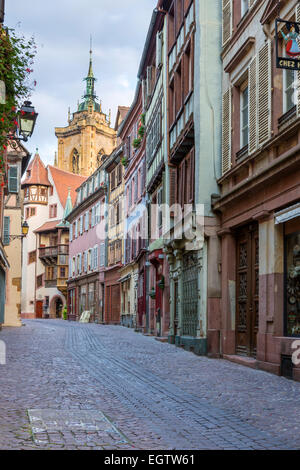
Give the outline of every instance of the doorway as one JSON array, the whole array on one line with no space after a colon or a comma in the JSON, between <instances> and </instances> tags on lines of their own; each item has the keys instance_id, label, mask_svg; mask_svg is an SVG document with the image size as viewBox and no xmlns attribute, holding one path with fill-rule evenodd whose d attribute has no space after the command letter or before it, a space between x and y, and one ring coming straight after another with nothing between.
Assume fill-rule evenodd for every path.
<instances>
[{"instance_id":1,"label":"doorway","mask_svg":"<svg viewBox=\"0 0 300 470\"><path fill-rule=\"evenodd\" d=\"M57 298L55 302L55 312L56 318L62 318L62 314L63 304L62 300L59 298Z\"/></svg>"},{"instance_id":2,"label":"doorway","mask_svg":"<svg viewBox=\"0 0 300 470\"><path fill-rule=\"evenodd\" d=\"M43 301L36 301L35 308L35 312L36 318L37 318L41 319L43 316Z\"/></svg>"},{"instance_id":3,"label":"doorway","mask_svg":"<svg viewBox=\"0 0 300 470\"><path fill-rule=\"evenodd\" d=\"M254 223L240 229L237 235L237 263L236 306L236 353L243 356L256 357L257 341L257 337L259 322L259 245L258 224Z\"/></svg>"}]
</instances>

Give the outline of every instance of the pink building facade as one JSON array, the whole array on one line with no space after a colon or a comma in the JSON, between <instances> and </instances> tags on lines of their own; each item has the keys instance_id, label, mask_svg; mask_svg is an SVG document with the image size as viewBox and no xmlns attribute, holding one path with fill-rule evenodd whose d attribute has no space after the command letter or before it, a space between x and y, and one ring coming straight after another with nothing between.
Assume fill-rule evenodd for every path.
<instances>
[{"instance_id":1,"label":"pink building facade","mask_svg":"<svg viewBox=\"0 0 300 470\"><path fill-rule=\"evenodd\" d=\"M77 190L77 199L76 204L68 219L70 226L69 277L68 284L68 319L78 321L84 312L89 312L91 322L103 323L104 313L104 277L106 249L105 240L105 221L104 217L106 208L106 194L105 172L99 168Z\"/></svg>"}]
</instances>

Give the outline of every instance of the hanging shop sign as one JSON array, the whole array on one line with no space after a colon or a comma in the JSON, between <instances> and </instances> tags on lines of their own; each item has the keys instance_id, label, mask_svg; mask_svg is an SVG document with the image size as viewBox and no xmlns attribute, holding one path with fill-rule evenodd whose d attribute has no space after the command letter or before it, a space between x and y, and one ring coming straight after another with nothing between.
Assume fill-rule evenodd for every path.
<instances>
[{"instance_id":1,"label":"hanging shop sign","mask_svg":"<svg viewBox=\"0 0 300 470\"><path fill-rule=\"evenodd\" d=\"M277 68L283 69L296 70L300 70L300 23L295 22L291 22L278 18L275 23L276 43L276 62ZM283 47L281 53L281 46L283 40Z\"/></svg>"}]
</instances>

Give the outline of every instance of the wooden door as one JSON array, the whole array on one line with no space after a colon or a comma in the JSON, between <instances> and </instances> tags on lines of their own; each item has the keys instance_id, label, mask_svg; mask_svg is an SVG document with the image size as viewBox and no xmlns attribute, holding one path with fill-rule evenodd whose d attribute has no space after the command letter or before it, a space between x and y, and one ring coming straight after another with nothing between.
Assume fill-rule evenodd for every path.
<instances>
[{"instance_id":1,"label":"wooden door","mask_svg":"<svg viewBox=\"0 0 300 470\"><path fill-rule=\"evenodd\" d=\"M43 316L43 301L36 301L36 308L35 310L36 318L42 318Z\"/></svg>"},{"instance_id":2,"label":"wooden door","mask_svg":"<svg viewBox=\"0 0 300 470\"><path fill-rule=\"evenodd\" d=\"M259 247L258 228L257 224L252 224L238 231L237 238L237 271L236 312L236 353L242 355L256 357L256 350L258 326L259 300Z\"/></svg>"}]
</instances>

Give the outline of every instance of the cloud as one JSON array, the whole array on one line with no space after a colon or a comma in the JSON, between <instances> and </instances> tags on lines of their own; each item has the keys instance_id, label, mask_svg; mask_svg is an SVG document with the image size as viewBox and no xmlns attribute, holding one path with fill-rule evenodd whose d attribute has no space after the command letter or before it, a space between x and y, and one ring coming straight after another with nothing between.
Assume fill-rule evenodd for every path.
<instances>
[{"instance_id":1,"label":"cloud","mask_svg":"<svg viewBox=\"0 0 300 470\"><path fill-rule=\"evenodd\" d=\"M90 39L91 33L93 38L93 61L94 73L97 78L96 91L105 112L112 110L112 123L114 121L118 105L129 106L133 99L136 86L138 68L152 13L156 5L156 0L127 0L116 0L112 1L102 0L53 0L49 2L38 0L14 0L6 3L6 11L5 24L10 27L17 27L18 31L28 37L34 34L38 47L38 52L34 66L33 78L37 80L37 86L32 96L32 101L39 115L35 132L26 146L33 153L37 146L45 163L53 163L54 153L57 148L57 140L54 134L54 127L66 126L68 106L74 112L84 92L84 79L88 70Z\"/></svg>"}]
</instances>

